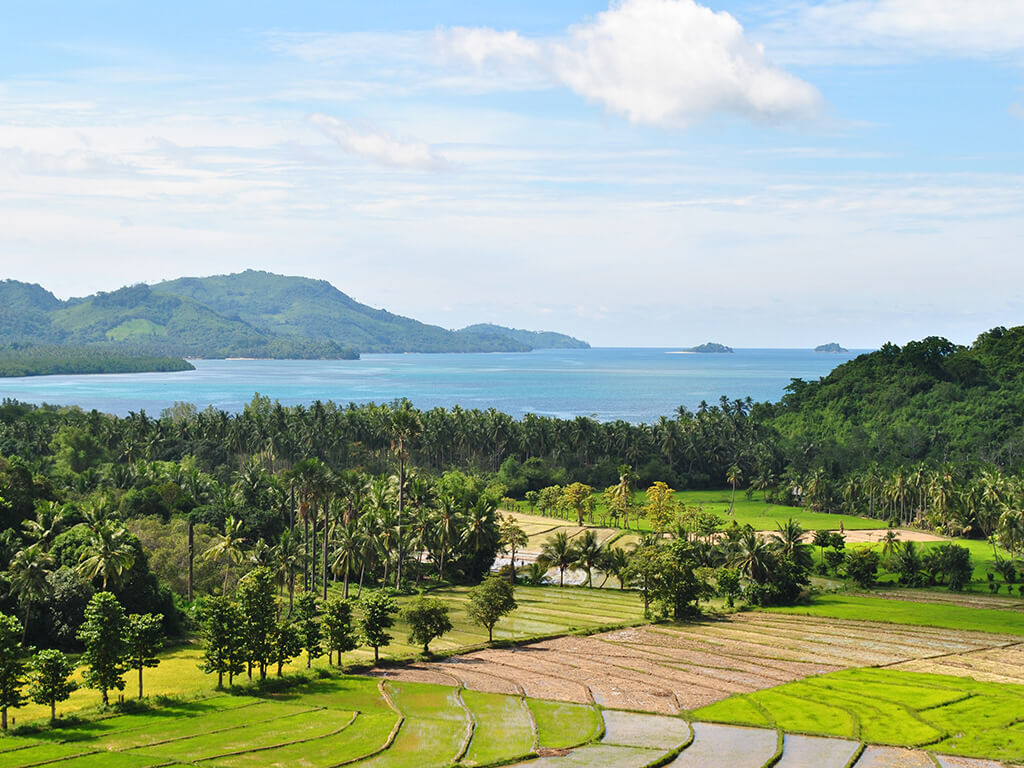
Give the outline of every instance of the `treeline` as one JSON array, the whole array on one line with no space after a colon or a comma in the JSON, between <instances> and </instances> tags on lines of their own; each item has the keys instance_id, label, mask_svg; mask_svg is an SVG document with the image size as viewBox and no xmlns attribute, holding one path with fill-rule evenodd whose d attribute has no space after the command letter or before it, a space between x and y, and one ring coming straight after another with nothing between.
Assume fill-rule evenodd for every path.
<instances>
[{"instance_id":1,"label":"treeline","mask_svg":"<svg viewBox=\"0 0 1024 768\"><path fill-rule=\"evenodd\" d=\"M195 366L183 359L174 357L143 355L90 347L37 346L15 344L0 347L0 377L113 373L165 372L193 370Z\"/></svg>"}]
</instances>

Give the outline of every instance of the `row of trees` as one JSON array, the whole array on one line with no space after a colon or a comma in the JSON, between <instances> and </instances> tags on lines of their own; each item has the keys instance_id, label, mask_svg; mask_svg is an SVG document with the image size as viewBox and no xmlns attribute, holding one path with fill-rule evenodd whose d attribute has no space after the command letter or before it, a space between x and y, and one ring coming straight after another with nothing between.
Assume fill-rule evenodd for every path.
<instances>
[{"instance_id":1,"label":"row of trees","mask_svg":"<svg viewBox=\"0 0 1024 768\"><path fill-rule=\"evenodd\" d=\"M373 649L375 664L379 659L380 650L394 639L390 632L399 614L398 604L390 589L370 591L357 601L338 596L320 602L315 591L301 591L288 613L276 596L273 575L267 568L258 567L242 578L233 597L219 595L203 598L198 609L201 633L205 646L202 670L218 676L218 687L222 687L226 675L231 686L236 675L246 673L251 680L255 670L263 681L273 665L280 678L286 664L305 653L307 668L317 659L327 654L329 664L341 664L342 655L363 645ZM399 612L409 628L409 642L422 646L424 654L429 653L429 644L452 629L448 606L441 600L421 595ZM470 620L486 628L491 640L496 622L517 608L511 583L489 577L470 590L468 612Z\"/></svg>"},{"instance_id":2,"label":"row of trees","mask_svg":"<svg viewBox=\"0 0 1024 768\"><path fill-rule=\"evenodd\" d=\"M103 707L109 706L109 691L125 689L125 673L134 670L138 676L138 697L143 698L143 669L159 665L158 655L164 640L160 614L127 614L111 592L98 592L88 603L78 635L84 646L81 662L84 666L83 678L86 686L100 691ZM57 649L44 649L29 655L22 641L23 627L16 617L0 613L0 723L5 731L8 726L8 710L22 707L29 698L35 703L50 706L51 722L56 719L56 703L68 698L79 685L71 679L75 665Z\"/></svg>"}]
</instances>

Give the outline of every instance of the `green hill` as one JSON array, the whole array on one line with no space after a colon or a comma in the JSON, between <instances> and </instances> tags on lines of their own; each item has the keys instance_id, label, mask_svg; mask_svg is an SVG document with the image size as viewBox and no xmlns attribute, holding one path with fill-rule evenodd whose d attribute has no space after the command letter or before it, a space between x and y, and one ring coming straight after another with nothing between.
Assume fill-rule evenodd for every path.
<instances>
[{"instance_id":1,"label":"green hill","mask_svg":"<svg viewBox=\"0 0 1024 768\"><path fill-rule=\"evenodd\" d=\"M184 278L155 285L154 290L191 298L228 317L236 317L263 331L295 339L327 340L365 352L463 352L528 351L532 349L582 343L561 334L538 334L493 326L475 326L456 332L364 305L343 293L326 281L249 270L242 273L201 278ZM488 329L478 333L475 328Z\"/></svg>"},{"instance_id":2,"label":"green hill","mask_svg":"<svg viewBox=\"0 0 1024 768\"><path fill-rule=\"evenodd\" d=\"M1024 464L1024 327L999 328L981 334L971 346L960 346L937 336L899 346L890 344L838 366L827 376L813 383L795 379L780 403L758 405L783 437L825 456L831 467L863 466L873 461L896 464L921 460L994 461L1015 467Z\"/></svg>"},{"instance_id":3,"label":"green hill","mask_svg":"<svg viewBox=\"0 0 1024 768\"><path fill-rule=\"evenodd\" d=\"M573 337L553 332L537 332L519 329L508 328L492 324L475 324L455 332L459 335L485 338L508 339L532 349L584 349L589 348L589 344Z\"/></svg>"},{"instance_id":4,"label":"green hill","mask_svg":"<svg viewBox=\"0 0 1024 768\"><path fill-rule=\"evenodd\" d=\"M460 352L525 351L545 347L587 346L582 342L560 334L530 332L491 326L475 326L455 332L360 304L325 281L250 271L238 274L174 280L151 286L141 284L62 302L38 285L8 280L0 283L0 344L68 346L142 356L297 358L354 358L361 352Z\"/></svg>"}]
</instances>

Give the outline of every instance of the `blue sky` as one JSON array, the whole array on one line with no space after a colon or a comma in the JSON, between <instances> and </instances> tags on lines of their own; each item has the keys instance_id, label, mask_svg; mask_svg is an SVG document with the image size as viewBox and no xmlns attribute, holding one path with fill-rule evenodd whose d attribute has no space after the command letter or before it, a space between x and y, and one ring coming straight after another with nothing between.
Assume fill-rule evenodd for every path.
<instances>
[{"instance_id":1,"label":"blue sky","mask_svg":"<svg viewBox=\"0 0 1024 768\"><path fill-rule=\"evenodd\" d=\"M64 298L135 282L258 268L327 279L358 300L452 328L483 321L569 332L599 345L672 346L715 340L737 346L807 346L833 340L858 348L939 333L964 343L991 326L1023 323L1024 140L1024 3L1014 0L852 0L696 3L691 0L625 0L616 3L180 2L169 8L126 2L40 2L9 5L0 32L0 264L3 276L40 283Z\"/></svg>"}]
</instances>

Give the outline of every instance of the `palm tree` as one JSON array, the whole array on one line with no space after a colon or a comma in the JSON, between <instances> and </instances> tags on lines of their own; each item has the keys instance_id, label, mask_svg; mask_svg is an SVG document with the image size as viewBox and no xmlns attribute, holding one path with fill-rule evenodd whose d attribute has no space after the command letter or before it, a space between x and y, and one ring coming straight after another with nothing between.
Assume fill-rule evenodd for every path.
<instances>
[{"instance_id":1,"label":"palm tree","mask_svg":"<svg viewBox=\"0 0 1024 768\"><path fill-rule=\"evenodd\" d=\"M44 551L49 551L53 539L59 534L66 524L69 516L67 507L55 501L41 502L37 507L35 519L23 520L22 527L26 536L31 542L39 544Z\"/></svg>"},{"instance_id":2,"label":"palm tree","mask_svg":"<svg viewBox=\"0 0 1024 768\"><path fill-rule=\"evenodd\" d=\"M303 556L298 538L292 531L286 529L282 534L278 544L274 549L274 555L275 569L279 575L282 583L287 585L289 593L289 602L288 617L292 614L294 603L295 581L297 575L304 567Z\"/></svg>"},{"instance_id":3,"label":"palm tree","mask_svg":"<svg viewBox=\"0 0 1024 768\"><path fill-rule=\"evenodd\" d=\"M223 559L225 563L225 572L222 593L226 595L231 564L239 564L243 558L243 547L245 539L242 533L242 521L232 516L227 517L223 534L215 534L211 545L202 555L203 559L216 560Z\"/></svg>"},{"instance_id":4,"label":"palm tree","mask_svg":"<svg viewBox=\"0 0 1024 768\"><path fill-rule=\"evenodd\" d=\"M628 555L624 549L620 547L606 547L602 549L602 557L597 567L605 574L605 578L600 586L603 587L610 576L614 575L619 582L620 591L625 589L625 581L623 575L627 568L629 563Z\"/></svg>"},{"instance_id":5,"label":"palm tree","mask_svg":"<svg viewBox=\"0 0 1024 768\"><path fill-rule=\"evenodd\" d=\"M397 455L399 467L398 484L398 562L396 570L396 588L401 587L403 554L402 547L402 529L405 505L406 463L408 459L407 451L409 444L415 441L423 431L423 425L418 413L408 400L403 400L399 408L391 411L387 426L393 449Z\"/></svg>"},{"instance_id":6,"label":"palm tree","mask_svg":"<svg viewBox=\"0 0 1024 768\"><path fill-rule=\"evenodd\" d=\"M603 553L595 532L591 529L587 529L581 535L574 547L576 556L573 567L583 568L587 574L587 587L592 586L592 572L601 563Z\"/></svg>"},{"instance_id":7,"label":"palm tree","mask_svg":"<svg viewBox=\"0 0 1024 768\"><path fill-rule=\"evenodd\" d=\"M571 544L568 536L565 531L558 531L543 543L539 561L550 567L556 567L559 571L559 585L564 587L564 571L572 566L577 559L576 548Z\"/></svg>"},{"instance_id":8,"label":"palm tree","mask_svg":"<svg viewBox=\"0 0 1024 768\"><path fill-rule=\"evenodd\" d=\"M744 529L736 542L736 549L733 565L740 569L742 573L758 583L762 583L769 572L773 556L772 550L767 541L751 529Z\"/></svg>"},{"instance_id":9,"label":"palm tree","mask_svg":"<svg viewBox=\"0 0 1024 768\"><path fill-rule=\"evenodd\" d=\"M351 520L336 527L334 534L334 553L331 565L332 571L336 574L343 573L344 598L348 599L350 574L359 560L365 546L364 533L357 521Z\"/></svg>"},{"instance_id":10,"label":"palm tree","mask_svg":"<svg viewBox=\"0 0 1024 768\"><path fill-rule=\"evenodd\" d=\"M735 519L734 514L734 504L736 487L743 480L743 472L737 464L733 464L727 471L726 476L726 480L730 483L731 487L730 509L729 512L731 518Z\"/></svg>"},{"instance_id":11,"label":"palm tree","mask_svg":"<svg viewBox=\"0 0 1024 768\"><path fill-rule=\"evenodd\" d=\"M777 523L778 531L772 534L776 547L781 554L803 568L810 568L812 564L812 557L808 547L803 542L804 530L800 524L792 518L783 523Z\"/></svg>"},{"instance_id":12,"label":"palm tree","mask_svg":"<svg viewBox=\"0 0 1024 768\"><path fill-rule=\"evenodd\" d=\"M79 569L88 579L102 578L102 590L107 591L109 583L117 584L125 572L131 568L135 561L136 551L130 540L130 535L126 529L105 523L90 532L89 540L80 557Z\"/></svg>"},{"instance_id":13,"label":"palm tree","mask_svg":"<svg viewBox=\"0 0 1024 768\"><path fill-rule=\"evenodd\" d=\"M509 516L502 518L500 526L499 552L508 553L510 557L510 581L514 584L516 580L516 553L528 545L529 539L524 530L518 525L513 517Z\"/></svg>"},{"instance_id":14,"label":"palm tree","mask_svg":"<svg viewBox=\"0 0 1024 768\"><path fill-rule=\"evenodd\" d=\"M25 619L23 625L22 643L24 644L33 603L43 600L49 592L47 577L54 563L52 556L46 552L36 543L19 551L12 560L9 567L9 576L11 593L16 595L25 608Z\"/></svg>"}]
</instances>

